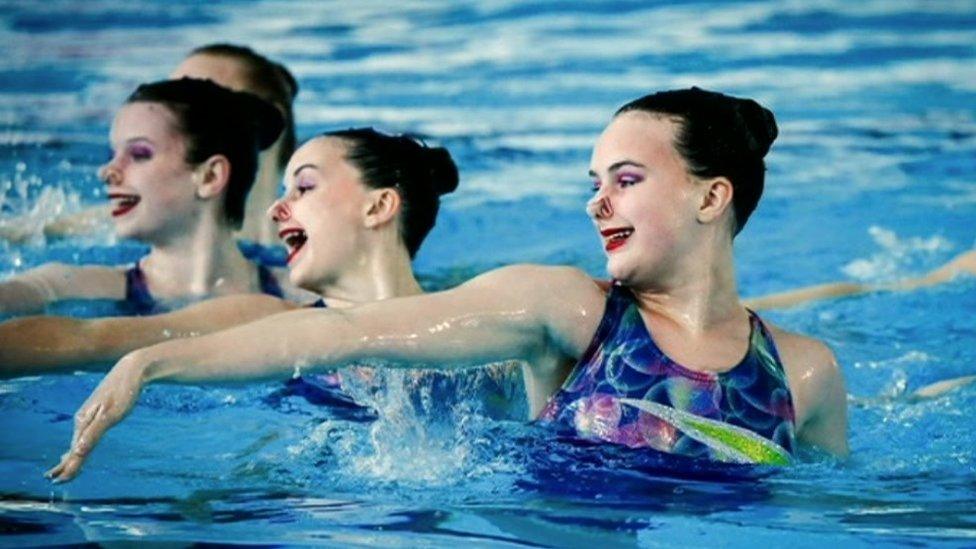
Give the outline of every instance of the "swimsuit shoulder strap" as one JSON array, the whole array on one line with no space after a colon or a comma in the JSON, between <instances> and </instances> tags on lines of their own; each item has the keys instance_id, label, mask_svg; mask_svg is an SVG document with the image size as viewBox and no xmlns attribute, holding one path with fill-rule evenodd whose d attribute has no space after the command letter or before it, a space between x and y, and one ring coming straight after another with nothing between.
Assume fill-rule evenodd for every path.
<instances>
[{"instance_id":1,"label":"swimsuit shoulder strap","mask_svg":"<svg viewBox=\"0 0 976 549\"><path fill-rule=\"evenodd\" d=\"M614 282L607 293L605 309L600 323L589 345L577 363L577 367L589 362L597 351L612 335L617 328L623 315L633 300L628 289Z\"/></svg>"},{"instance_id":2,"label":"swimsuit shoulder strap","mask_svg":"<svg viewBox=\"0 0 976 549\"><path fill-rule=\"evenodd\" d=\"M755 352L761 363L778 376L785 379L785 372L782 361L774 340L770 331L760 316L750 309L747 309L752 325L752 336L750 340L750 350Z\"/></svg>"},{"instance_id":3,"label":"swimsuit shoulder strap","mask_svg":"<svg viewBox=\"0 0 976 549\"><path fill-rule=\"evenodd\" d=\"M156 301L150 293L146 279L138 261L133 266L126 270L125 275L126 280L125 297L125 302L127 306L131 308L134 314L146 314L152 311L156 305Z\"/></svg>"},{"instance_id":4,"label":"swimsuit shoulder strap","mask_svg":"<svg viewBox=\"0 0 976 549\"><path fill-rule=\"evenodd\" d=\"M259 264L258 266L259 283L261 291L266 294L276 297L283 298L284 294L276 278L270 269L263 265Z\"/></svg>"}]
</instances>

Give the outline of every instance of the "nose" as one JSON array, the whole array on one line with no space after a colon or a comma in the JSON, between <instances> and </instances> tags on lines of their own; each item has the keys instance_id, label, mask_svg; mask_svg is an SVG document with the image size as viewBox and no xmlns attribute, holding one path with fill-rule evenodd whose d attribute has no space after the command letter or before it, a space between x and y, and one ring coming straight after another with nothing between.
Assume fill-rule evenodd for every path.
<instances>
[{"instance_id":1,"label":"nose","mask_svg":"<svg viewBox=\"0 0 976 549\"><path fill-rule=\"evenodd\" d=\"M277 223L280 223L289 219L290 219L290 210L284 198L279 198L271 205L267 213L271 220Z\"/></svg>"},{"instance_id":2,"label":"nose","mask_svg":"<svg viewBox=\"0 0 976 549\"><path fill-rule=\"evenodd\" d=\"M586 209L588 216L595 220L610 218L613 214L613 210L610 198L602 189L587 202Z\"/></svg>"},{"instance_id":3,"label":"nose","mask_svg":"<svg viewBox=\"0 0 976 549\"><path fill-rule=\"evenodd\" d=\"M110 186L121 184L122 179L121 172L117 166L111 161L100 167L97 174L100 179Z\"/></svg>"}]
</instances>

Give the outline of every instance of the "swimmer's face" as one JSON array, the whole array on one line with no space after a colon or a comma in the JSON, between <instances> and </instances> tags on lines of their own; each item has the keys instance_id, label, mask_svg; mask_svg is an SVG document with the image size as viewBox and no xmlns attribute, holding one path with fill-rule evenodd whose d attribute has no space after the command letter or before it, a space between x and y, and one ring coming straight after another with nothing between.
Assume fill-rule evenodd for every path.
<instances>
[{"instance_id":1,"label":"swimmer's face","mask_svg":"<svg viewBox=\"0 0 976 549\"><path fill-rule=\"evenodd\" d=\"M187 220L197 215L196 186L194 168L186 162L186 140L178 130L176 118L167 107L159 103L137 102L124 105L115 116L110 135L112 158L99 169L99 176L107 185L107 191L112 207L111 212L118 236L159 243L186 231Z\"/></svg>"},{"instance_id":2,"label":"swimmer's face","mask_svg":"<svg viewBox=\"0 0 976 549\"><path fill-rule=\"evenodd\" d=\"M660 281L676 263L694 237L695 216L698 193L687 171L687 164L674 147L675 123L665 118L638 111L618 115L601 134L592 152L590 173L595 193L587 205L587 211L596 226L602 245L608 257L607 270L613 278L632 284L644 281Z\"/></svg>"},{"instance_id":3,"label":"swimmer's face","mask_svg":"<svg viewBox=\"0 0 976 549\"><path fill-rule=\"evenodd\" d=\"M369 207L369 190L362 182L362 176L358 168L346 159L347 145L343 140L327 137L320 137L309 141L293 154L286 169L285 179L286 189L284 196L273 204L268 213L276 223L280 237L288 249L288 262L291 283L313 291L318 291L339 279L345 270L355 269L368 252L367 247L365 215Z\"/></svg>"},{"instance_id":4,"label":"swimmer's face","mask_svg":"<svg viewBox=\"0 0 976 549\"><path fill-rule=\"evenodd\" d=\"M230 57L205 54L193 54L182 61L170 75L171 80L186 77L211 80L220 85L236 91L245 91L255 93L247 79L244 65L239 61Z\"/></svg>"}]
</instances>

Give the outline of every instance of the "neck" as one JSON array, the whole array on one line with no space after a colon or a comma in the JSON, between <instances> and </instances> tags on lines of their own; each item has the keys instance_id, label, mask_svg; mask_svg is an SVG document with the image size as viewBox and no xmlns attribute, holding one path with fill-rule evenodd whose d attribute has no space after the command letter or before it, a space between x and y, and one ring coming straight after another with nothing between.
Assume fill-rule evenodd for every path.
<instances>
[{"instance_id":1,"label":"neck","mask_svg":"<svg viewBox=\"0 0 976 549\"><path fill-rule=\"evenodd\" d=\"M408 252L400 242L398 235L393 238L386 238L384 243L363 246L364 253L354 261L355 267L344 272L334 280L324 285L317 290L331 307L351 306L363 303L420 294L424 292L415 277Z\"/></svg>"},{"instance_id":2,"label":"neck","mask_svg":"<svg viewBox=\"0 0 976 549\"><path fill-rule=\"evenodd\" d=\"M204 295L250 291L255 283L252 267L239 250L230 227L218 221L216 216L206 216L188 231L153 244L150 253L140 263L149 280L154 292L162 297L173 297L191 295Z\"/></svg>"},{"instance_id":3,"label":"neck","mask_svg":"<svg viewBox=\"0 0 976 549\"><path fill-rule=\"evenodd\" d=\"M254 185L248 194L245 205L245 222L241 229L236 236L241 239L248 240L265 245L278 245L276 227L267 214L268 209L277 198L282 172L278 167L278 152L281 145L281 139L269 149L261 153Z\"/></svg>"},{"instance_id":4,"label":"neck","mask_svg":"<svg viewBox=\"0 0 976 549\"><path fill-rule=\"evenodd\" d=\"M740 321L746 314L740 302L735 279L731 244L723 234L672 262L669 270L656 284L632 287L634 293L643 309L662 316L693 333L702 333L728 322Z\"/></svg>"}]
</instances>

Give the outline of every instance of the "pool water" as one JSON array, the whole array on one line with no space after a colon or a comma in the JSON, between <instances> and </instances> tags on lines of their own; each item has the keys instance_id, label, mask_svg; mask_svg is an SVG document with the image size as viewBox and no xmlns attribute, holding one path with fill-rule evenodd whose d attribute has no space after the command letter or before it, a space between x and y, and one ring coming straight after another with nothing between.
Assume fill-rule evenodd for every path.
<instances>
[{"instance_id":1,"label":"pool water","mask_svg":"<svg viewBox=\"0 0 976 549\"><path fill-rule=\"evenodd\" d=\"M741 293L751 296L839 279L882 281L922 273L973 247L976 235L976 6L970 1L823 0L766 2L523 1L385 2L170 2L0 2L0 222L26 214L29 242L0 245L0 276L48 261L122 263L137 259L143 249L105 235L45 242L39 228L48 217L105 199L93 172L105 157L111 114L136 83L164 77L190 48L216 39L244 43L290 66L301 84L296 113L301 138L332 128L367 125L426 134L455 153L463 178L415 263L428 288L448 287L488 268L514 262L565 263L602 275L603 255L582 208L589 194L588 157L594 139L617 106L652 90L695 85L756 98L776 112L782 134L770 153L766 196L736 244ZM976 442L970 410L976 409L976 385L923 401L910 396L918 387L947 378L976 374L976 278L909 293L879 293L765 314L780 326L827 340L843 365L849 392L852 458L842 465L814 453L784 471L693 471L634 460L633 455L554 441L524 422L478 414L470 400L388 373L387 390L365 394L374 411L319 405L280 394L280 383L241 387L149 387L134 414L107 437L74 483L52 487L41 476L70 441L71 416L101 377L91 374L17 379L0 384L0 546L137 540L388 546L587 546L928 545L970 546L976 542ZM61 312L91 316L96 306L72 304Z\"/></svg>"}]
</instances>

